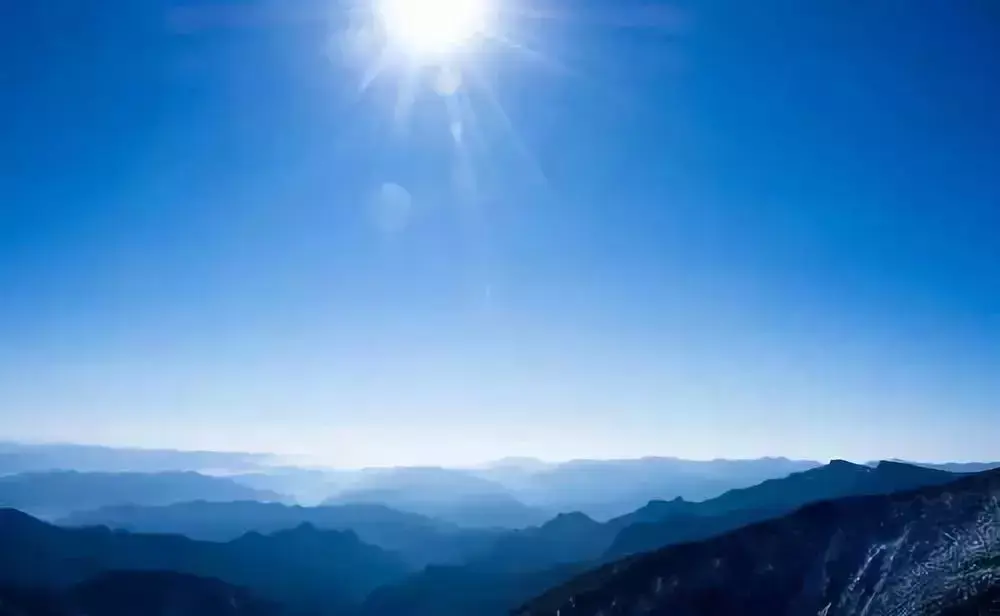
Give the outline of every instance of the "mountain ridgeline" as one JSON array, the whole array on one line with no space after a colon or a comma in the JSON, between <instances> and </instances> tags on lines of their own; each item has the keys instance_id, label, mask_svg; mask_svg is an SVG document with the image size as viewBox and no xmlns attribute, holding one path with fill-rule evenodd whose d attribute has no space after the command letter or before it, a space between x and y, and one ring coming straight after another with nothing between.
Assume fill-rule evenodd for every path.
<instances>
[{"instance_id":1,"label":"mountain ridgeline","mask_svg":"<svg viewBox=\"0 0 1000 616\"><path fill-rule=\"evenodd\" d=\"M957 476L953 473L901 463L882 461L873 466L855 464L835 459L827 465L778 479L771 479L749 488L733 490L713 499L694 504L679 504L668 514L669 505L663 505L661 519L631 525L618 534L608 551L608 557L620 557L679 542L706 538L754 522L772 518L812 502L851 496L882 494L949 482Z\"/></svg>"},{"instance_id":2,"label":"mountain ridgeline","mask_svg":"<svg viewBox=\"0 0 1000 616\"><path fill-rule=\"evenodd\" d=\"M149 533L171 533L208 541L230 541L250 532L269 533L307 524L326 530L353 531L362 541L401 555L412 567L421 567L427 564L452 564L465 562L475 554L485 552L501 531L471 530L414 513L400 511L378 504L350 504L334 506L305 507L252 501L222 502L196 501L155 507L125 506L108 507L77 513L59 520L58 524L68 527L105 526L121 530Z\"/></svg>"},{"instance_id":3,"label":"mountain ridgeline","mask_svg":"<svg viewBox=\"0 0 1000 616\"><path fill-rule=\"evenodd\" d=\"M676 544L707 539L753 523L784 515L811 503L850 496L882 494L924 486L933 486L955 480L959 475L912 465L884 462L873 467L836 461L826 465L766 482L750 488L735 490L699 503L678 499L652 502L632 513L601 524L580 514L561 515L541 527L509 532L499 537L491 550L461 567L444 567L418 572L402 584L379 589L366 604L365 616L389 616L400 613L448 616L473 613L483 616L502 615L530 598L535 587L566 579L584 570L637 553ZM464 588L460 610L453 610L447 588ZM405 603L408 611L398 612Z\"/></svg>"},{"instance_id":4,"label":"mountain ridgeline","mask_svg":"<svg viewBox=\"0 0 1000 616\"><path fill-rule=\"evenodd\" d=\"M668 492L626 513L604 519L576 511L554 514L535 524L511 520L536 505L510 505L512 485L526 493L530 474L558 472L558 467L517 460L480 472L435 469L377 470L341 484L326 506L301 506L244 498L246 490L270 500L274 493L240 484L238 476L223 478L187 473L30 473L3 478L20 490L40 479L27 494L41 495L62 481L78 487L31 501L71 507L55 526L12 508L0 510L0 616L113 616L129 614L280 614L329 616L505 616L515 610L521 615L744 614L939 614L964 615L996 598L998 472L963 474L896 461L862 465L837 460L743 486L740 479L793 463L782 461L701 463L654 459L653 467L724 473L738 486L698 501ZM172 486L179 476L188 484L223 488L207 498L174 501L183 490L156 492L143 484ZM626 477L636 466L613 460L604 476ZM122 489L87 495L79 486L110 484ZM618 507L625 491L601 492ZM905 587L908 599L893 603L885 588L901 597ZM455 514L476 503L487 511ZM688 480L675 478L647 484L681 484ZM578 494L572 498L593 503L593 497ZM946 552L958 566L944 565ZM318 471L304 471L313 482Z\"/></svg>"},{"instance_id":5,"label":"mountain ridgeline","mask_svg":"<svg viewBox=\"0 0 1000 616\"><path fill-rule=\"evenodd\" d=\"M272 491L255 489L226 478L210 476L188 471L148 473L53 471L0 476L0 507L12 507L41 517L52 518L65 516L74 512L116 505L158 505L196 500L223 501L245 500L278 501L283 497Z\"/></svg>"}]
</instances>

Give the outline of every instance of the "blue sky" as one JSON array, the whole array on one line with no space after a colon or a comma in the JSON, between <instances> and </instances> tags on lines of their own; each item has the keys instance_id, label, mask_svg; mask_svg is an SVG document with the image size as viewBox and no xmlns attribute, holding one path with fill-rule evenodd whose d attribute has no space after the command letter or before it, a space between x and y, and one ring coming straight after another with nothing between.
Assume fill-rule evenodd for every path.
<instances>
[{"instance_id":1,"label":"blue sky","mask_svg":"<svg viewBox=\"0 0 1000 616\"><path fill-rule=\"evenodd\" d=\"M976 1L638 3L588 0L506 5L502 33L515 44L477 40L448 60L451 94L441 94L439 67L393 64L360 89L373 55L343 6L329 0L268 1L15 2L0 35L0 438L302 453L336 464L466 463L513 454L546 458L642 456L975 459L1000 458L992 424L1000 414L1000 19L993 3Z\"/></svg>"}]
</instances>

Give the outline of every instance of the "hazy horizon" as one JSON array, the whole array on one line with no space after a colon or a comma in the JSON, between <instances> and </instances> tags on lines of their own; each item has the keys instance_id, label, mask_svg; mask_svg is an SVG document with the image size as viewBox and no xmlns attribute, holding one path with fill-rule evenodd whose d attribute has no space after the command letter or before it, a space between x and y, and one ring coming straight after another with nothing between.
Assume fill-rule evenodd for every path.
<instances>
[{"instance_id":1,"label":"hazy horizon","mask_svg":"<svg viewBox=\"0 0 1000 616\"><path fill-rule=\"evenodd\" d=\"M252 451L236 449L187 449L167 447L147 447L79 442L31 441L0 438L0 446L29 447L70 447L95 448L137 452L157 452L179 454L206 454L242 455L260 457L258 468L262 470L294 467L319 470L360 470L386 468L441 468L461 470L478 470L510 464L535 463L552 466L578 462L618 462L662 459L690 462L737 462L761 460L780 460L825 463L835 460L845 460L859 465L883 461L897 461L920 464L996 462L996 459L978 458L909 459L883 455L867 458L849 458L842 456L795 457L778 454L767 454L749 457L720 457L704 458L686 457L667 454L646 454L636 451L632 455L615 457L581 456L559 459L534 456L506 456L451 463L439 463L428 461L364 464L339 464L334 460L307 454L283 453L262 450Z\"/></svg>"},{"instance_id":2,"label":"hazy horizon","mask_svg":"<svg viewBox=\"0 0 1000 616\"><path fill-rule=\"evenodd\" d=\"M1000 137L999 22L983 3L817 2L710 3L589 0L567 4L506 2L462 32L409 32L405 13L358 20L351 1L291 0L287 3L162 0L131 2L31 0L11 3L0 29L0 438L308 455L334 465L472 464L513 455L551 459L636 457L963 460L1000 460L1000 443L986 427L1000 415Z\"/></svg>"}]
</instances>

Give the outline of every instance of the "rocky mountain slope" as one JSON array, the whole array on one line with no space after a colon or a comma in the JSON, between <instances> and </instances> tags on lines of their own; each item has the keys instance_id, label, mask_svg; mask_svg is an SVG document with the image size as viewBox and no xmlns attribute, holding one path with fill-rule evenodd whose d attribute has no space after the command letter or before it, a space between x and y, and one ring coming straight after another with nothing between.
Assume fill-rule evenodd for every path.
<instances>
[{"instance_id":1,"label":"rocky mountain slope","mask_svg":"<svg viewBox=\"0 0 1000 616\"><path fill-rule=\"evenodd\" d=\"M778 614L787 616L922 616L971 614L995 601L1000 590L1000 471L988 471L949 483L891 495L848 498L811 504L788 516L748 526L707 541L677 545L619 561L584 574L548 592L516 611L517 616L601 616L648 615L693 616Z\"/></svg>"}]
</instances>

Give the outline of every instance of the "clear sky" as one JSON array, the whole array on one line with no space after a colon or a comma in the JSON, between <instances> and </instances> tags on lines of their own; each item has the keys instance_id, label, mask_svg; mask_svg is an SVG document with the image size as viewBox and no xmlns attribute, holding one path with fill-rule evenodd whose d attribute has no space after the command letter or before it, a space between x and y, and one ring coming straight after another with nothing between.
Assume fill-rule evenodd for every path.
<instances>
[{"instance_id":1,"label":"clear sky","mask_svg":"<svg viewBox=\"0 0 1000 616\"><path fill-rule=\"evenodd\" d=\"M998 459L1000 417L1000 8L989 0L794 1L643 3L633 0L549 0L503 4L487 38L474 37L434 63L395 53L375 72L378 37L338 0L82 0L35 0L4 3L0 44L0 439L307 453L336 464L465 463L514 454L547 458L673 455L698 458L779 455L814 458Z\"/></svg>"}]
</instances>

